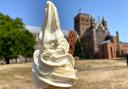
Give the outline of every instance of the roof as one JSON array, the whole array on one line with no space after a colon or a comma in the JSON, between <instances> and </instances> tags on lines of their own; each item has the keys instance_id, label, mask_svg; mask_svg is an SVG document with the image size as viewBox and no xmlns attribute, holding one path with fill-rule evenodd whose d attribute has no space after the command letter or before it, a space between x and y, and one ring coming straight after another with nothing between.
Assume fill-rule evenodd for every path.
<instances>
[{"instance_id":1,"label":"roof","mask_svg":"<svg viewBox=\"0 0 128 89\"><path fill-rule=\"evenodd\" d=\"M96 24L95 29L94 27L95 32L97 30L100 25L104 31L108 31L104 29L106 28L103 26L101 21L98 21Z\"/></svg>"},{"instance_id":2,"label":"roof","mask_svg":"<svg viewBox=\"0 0 128 89\"><path fill-rule=\"evenodd\" d=\"M85 16L89 16L89 14L82 13L78 13L74 18L80 17L81 15Z\"/></svg>"},{"instance_id":3,"label":"roof","mask_svg":"<svg viewBox=\"0 0 128 89\"><path fill-rule=\"evenodd\" d=\"M113 36L109 35L105 38L105 42L107 40L113 41Z\"/></svg>"},{"instance_id":4,"label":"roof","mask_svg":"<svg viewBox=\"0 0 128 89\"><path fill-rule=\"evenodd\" d=\"M128 45L128 43L126 42L121 42L121 44Z\"/></svg>"},{"instance_id":5,"label":"roof","mask_svg":"<svg viewBox=\"0 0 128 89\"><path fill-rule=\"evenodd\" d=\"M107 44L107 43L111 43L111 40L108 40L104 41L98 44L100 45Z\"/></svg>"}]
</instances>

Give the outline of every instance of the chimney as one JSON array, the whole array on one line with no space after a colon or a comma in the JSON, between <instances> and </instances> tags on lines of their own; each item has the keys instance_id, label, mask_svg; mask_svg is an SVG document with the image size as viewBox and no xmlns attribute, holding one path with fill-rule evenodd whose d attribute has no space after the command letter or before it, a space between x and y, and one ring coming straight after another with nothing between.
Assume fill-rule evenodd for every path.
<instances>
[{"instance_id":1,"label":"chimney","mask_svg":"<svg viewBox=\"0 0 128 89\"><path fill-rule=\"evenodd\" d=\"M117 32L116 31L117 43L117 48L118 54L116 55L120 56L121 54L121 50L119 37L119 33Z\"/></svg>"}]
</instances>

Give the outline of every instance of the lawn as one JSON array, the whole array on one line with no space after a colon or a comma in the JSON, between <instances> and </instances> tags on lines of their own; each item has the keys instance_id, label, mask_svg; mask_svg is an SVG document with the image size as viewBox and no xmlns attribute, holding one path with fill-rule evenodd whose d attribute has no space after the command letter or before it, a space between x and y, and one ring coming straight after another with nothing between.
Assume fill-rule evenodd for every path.
<instances>
[{"instance_id":1,"label":"lawn","mask_svg":"<svg viewBox=\"0 0 128 89\"><path fill-rule=\"evenodd\" d=\"M73 86L69 89L128 89L128 68L126 65L126 64L125 60L84 60L78 61L77 59L76 64L75 68L79 71L78 72L77 75L79 79L79 80L73 82ZM16 64L6 65L0 66L0 89L37 89L39 88L34 88L32 84L31 75L31 63L27 63L25 64ZM51 89L53 88L48 88ZM58 89L60 89L59 87Z\"/></svg>"}]
</instances>

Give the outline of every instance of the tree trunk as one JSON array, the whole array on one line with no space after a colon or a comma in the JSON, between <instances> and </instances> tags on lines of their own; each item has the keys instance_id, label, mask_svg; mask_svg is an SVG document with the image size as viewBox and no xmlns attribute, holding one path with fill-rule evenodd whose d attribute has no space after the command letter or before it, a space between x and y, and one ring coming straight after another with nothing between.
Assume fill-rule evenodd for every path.
<instances>
[{"instance_id":1,"label":"tree trunk","mask_svg":"<svg viewBox=\"0 0 128 89\"><path fill-rule=\"evenodd\" d=\"M128 65L128 53L127 55L127 67Z\"/></svg>"},{"instance_id":2,"label":"tree trunk","mask_svg":"<svg viewBox=\"0 0 128 89\"><path fill-rule=\"evenodd\" d=\"M16 65L17 63L17 59L18 57L16 55Z\"/></svg>"},{"instance_id":3,"label":"tree trunk","mask_svg":"<svg viewBox=\"0 0 128 89\"><path fill-rule=\"evenodd\" d=\"M10 64L10 59L9 58L5 58L6 64Z\"/></svg>"},{"instance_id":4,"label":"tree trunk","mask_svg":"<svg viewBox=\"0 0 128 89\"><path fill-rule=\"evenodd\" d=\"M26 56L26 61L25 61L27 64L27 58Z\"/></svg>"},{"instance_id":5,"label":"tree trunk","mask_svg":"<svg viewBox=\"0 0 128 89\"><path fill-rule=\"evenodd\" d=\"M16 65L17 63L17 57L16 59Z\"/></svg>"}]
</instances>

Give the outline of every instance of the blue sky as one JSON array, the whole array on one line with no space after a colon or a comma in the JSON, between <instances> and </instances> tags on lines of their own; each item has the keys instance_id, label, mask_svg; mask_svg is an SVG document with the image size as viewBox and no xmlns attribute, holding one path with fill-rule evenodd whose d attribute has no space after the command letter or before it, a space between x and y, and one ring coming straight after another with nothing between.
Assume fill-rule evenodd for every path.
<instances>
[{"instance_id":1,"label":"blue sky","mask_svg":"<svg viewBox=\"0 0 128 89\"><path fill-rule=\"evenodd\" d=\"M80 7L82 10L82 12L93 15L96 19L97 21L98 17L102 18L103 16L107 19L108 23L108 28L111 34L114 35L116 31L119 31L121 41L128 42L128 4L128 0L52 0L55 4L58 9L59 14L60 18L61 24L62 29L73 29L74 25L73 22L74 16L76 16L79 11ZM16 17L20 17L26 25L37 26L41 26L43 22L44 13L44 9L46 4L46 0L0 0L0 12L6 14L7 14L14 18Z\"/></svg>"}]
</instances>

